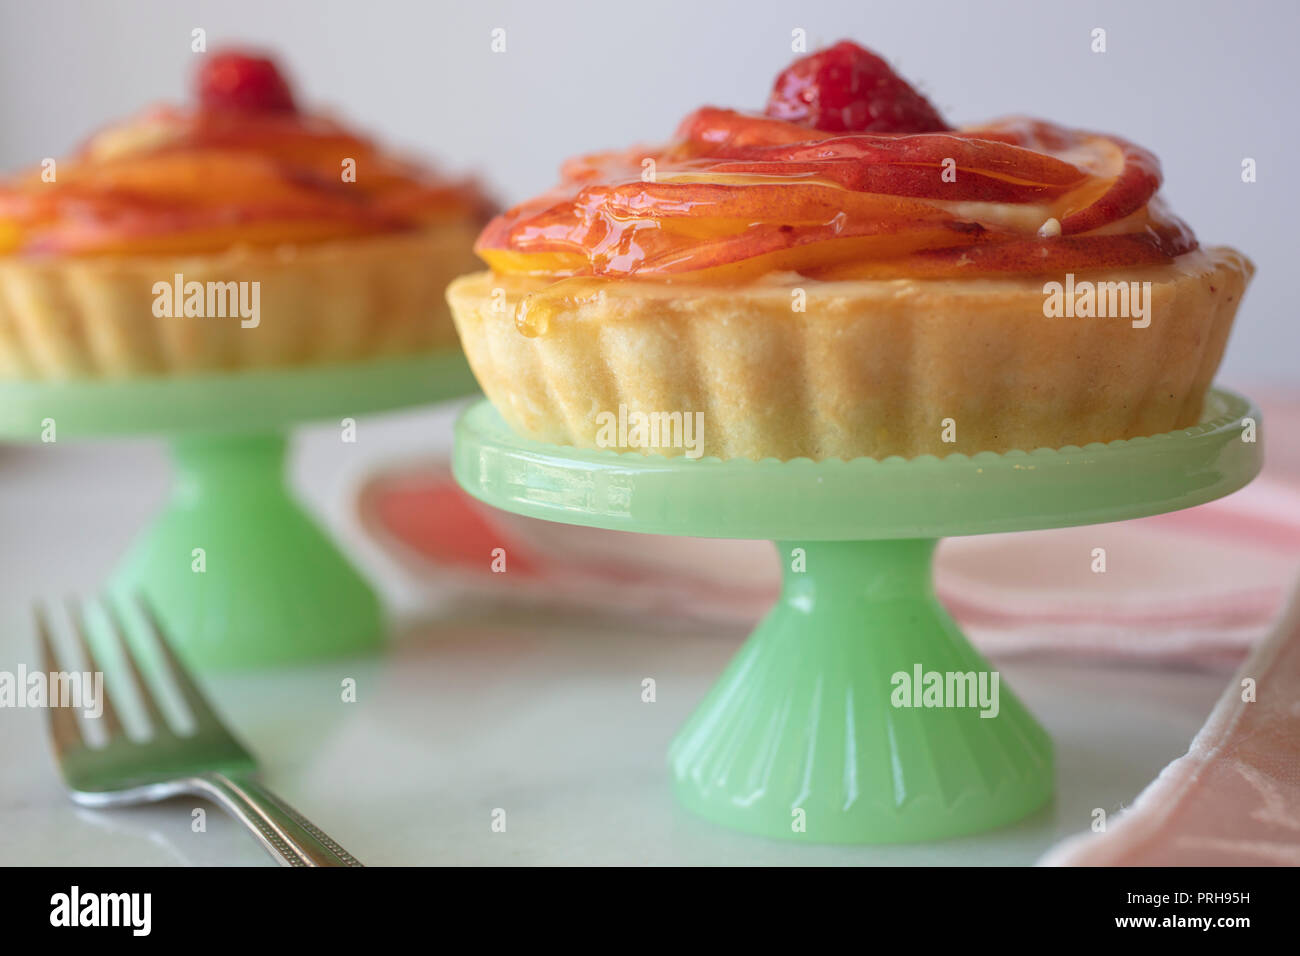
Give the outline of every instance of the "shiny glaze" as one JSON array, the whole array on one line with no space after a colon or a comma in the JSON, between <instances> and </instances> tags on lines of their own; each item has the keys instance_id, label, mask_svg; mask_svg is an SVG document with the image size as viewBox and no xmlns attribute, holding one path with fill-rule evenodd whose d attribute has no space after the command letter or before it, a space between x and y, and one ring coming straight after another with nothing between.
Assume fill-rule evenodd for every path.
<instances>
[{"instance_id":1,"label":"shiny glaze","mask_svg":"<svg viewBox=\"0 0 1300 956\"><path fill-rule=\"evenodd\" d=\"M1161 180L1159 163L1149 152L1119 139L1019 117L952 131L907 134L826 132L774 118L707 107L687 116L669 146L584 156L565 165L562 185L493 219L479 238L477 252L499 274L745 282L774 271L825 279L1029 274L1161 264L1197 246L1189 229L1152 200ZM1058 221L1061 234L1044 236L1038 232L1050 218Z\"/></svg>"}]
</instances>

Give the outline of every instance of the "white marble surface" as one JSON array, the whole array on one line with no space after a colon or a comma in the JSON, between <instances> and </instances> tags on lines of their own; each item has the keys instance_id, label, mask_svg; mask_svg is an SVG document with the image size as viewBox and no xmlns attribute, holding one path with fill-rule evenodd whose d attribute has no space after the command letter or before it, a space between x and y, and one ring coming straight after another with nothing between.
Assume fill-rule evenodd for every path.
<instances>
[{"instance_id":1,"label":"white marble surface","mask_svg":"<svg viewBox=\"0 0 1300 956\"><path fill-rule=\"evenodd\" d=\"M361 545L357 555L389 598L399 629L386 653L376 658L208 680L206 685L219 709L261 758L267 782L367 864L1031 864L1057 839L1087 827L1093 807L1117 810L1185 749L1222 688L1226 675L1024 658L997 661L1006 678L1049 730L1057 745L1058 795L1056 805L1015 827L973 838L921 846L841 848L775 843L726 831L690 816L672 803L663 759L668 741L745 635L712 627L510 610L448 598L435 608L415 601L372 548ZM0 670L35 664L30 610L33 600L91 593L167 492L168 468L162 445L146 441L0 448ZM206 833L190 831L192 800L129 810L91 811L76 808L63 796L45 740L42 712L0 708L0 864L267 864L270 860L250 837L210 806ZM292 471L296 487L339 536L354 542L349 491L372 464L446 445L450 410L363 421L356 445L341 444L333 427L311 428L299 434ZM347 675L358 681L357 703L340 701L340 681ZM656 678L658 702L641 703L641 679ZM507 810L506 833L490 829L493 808Z\"/></svg>"}]
</instances>

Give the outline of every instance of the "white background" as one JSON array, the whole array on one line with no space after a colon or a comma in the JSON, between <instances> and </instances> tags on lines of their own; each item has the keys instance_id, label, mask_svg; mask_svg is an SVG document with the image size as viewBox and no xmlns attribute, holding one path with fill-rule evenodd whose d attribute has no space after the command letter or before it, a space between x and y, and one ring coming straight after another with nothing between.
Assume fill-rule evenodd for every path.
<instances>
[{"instance_id":1,"label":"white background","mask_svg":"<svg viewBox=\"0 0 1300 956\"><path fill-rule=\"evenodd\" d=\"M330 106L385 140L440 158L449 169L478 171L502 202L515 202L552 184L559 161L580 151L663 140L687 112L702 104L761 109L774 76L791 59L790 30L802 26L814 46L849 36L885 55L956 123L1019 112L1122 135L1152 149L1164 162L1167 197L1205 244L1233 244L1253 258L1260 269L1238 321L1221 380L1244 387L1295 383L1299 316L1295 307L1298 134L1296 124L1300 3L1290 0L1143 2L840 0L713 0L480 2L351 0L44 0L0 3L0 170L68 152L92 129L157 100L184 98L195 61L189 47L191 28L205 27L212 48L226 41L254 41L282 52L303 101ZM1247 156L1257 159L1259 182L1242 184L1239 164ZM1108 52L1092 54L1089 34L1099 25L1108 31ZM506 28L507 53L490 52L490 30Z\"/></svg>"}]
</instances>

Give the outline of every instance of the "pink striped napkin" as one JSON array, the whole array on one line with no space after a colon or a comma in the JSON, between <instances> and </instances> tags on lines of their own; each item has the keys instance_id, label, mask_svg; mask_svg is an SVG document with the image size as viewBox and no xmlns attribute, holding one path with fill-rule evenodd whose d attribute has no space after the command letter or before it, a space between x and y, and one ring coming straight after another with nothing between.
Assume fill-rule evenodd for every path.
<instances>
[{"instance_id":1,"label":"pink striped napkin","mask_svg":"<svg viewBox=\"0 0 1300 956\"><path fill-rule=\"evenodd\" d=\"M1300 601L1294 601L1270 637L1259 646L1230 681L1205 726L1194 739L1187 754L1170 764L1103 833L1086 833L1062 842L1042 859L1043 865L1165 866L1176 865L1300 865Z\"/></svg>"},{"instance_id":2,"label":"pink striped napkin","mask_svg":"<svg viewBox=\"0 0 1300 956\"><path fill-rule=\"evenodd\" d=\"M941 600L979 646L990 654L1065 653L1093 657L1179 659L1185 666L1230 667L1263 635L1282 604L1300 561L1300 490L1283 482L1261 479L1237 495L1194 509L1147 519L1080 528L951 539L942 544L936 560L936 587ZM363 525L396 561L413 586L435 588L453 580L460 588L485 592L496 600L639 614L653 610L695 618L755 621L770 607L780 585L776 551L766 542L671 538L595 530L523 518L484 506L458 489L443 462L429 461L372 477L359 498ZM493 573L489 564L494 548L505 548L509 578ZM1099 571L1093 551L1105 549L1105 571Z\"/></svg>"}]
</instances>

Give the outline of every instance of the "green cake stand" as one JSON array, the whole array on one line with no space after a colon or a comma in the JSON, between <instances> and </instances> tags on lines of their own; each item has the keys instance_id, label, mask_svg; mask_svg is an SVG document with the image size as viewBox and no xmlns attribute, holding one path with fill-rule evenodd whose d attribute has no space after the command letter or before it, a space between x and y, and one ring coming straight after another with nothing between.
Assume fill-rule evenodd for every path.
<instances>
[{"instance_id":1,"label":"green cake stand","mask_svg":"<svg viewBox=\"0 0 1300 956\"><path fill-rule=\"evenodd\" d=\"M176 473L169 504L134 543L107 586L110 593L122 598L142 596L151 604L189 665L201 670L255 667L367 651L382 642L382 609L372 588L288 491L284 479L287 430L297 423L332 419L343 419L472 394L478 389L460 350L347 364L120 381L0 382L0 439L31 441L159 435L171 441Z\"/></svg>"},{"instance_id":2,"label":"green cake stand","mask_svg":"<svg viewBox=\"0 0 1300 956\"><path fill-rule=\"evenodd\" d=\"M1218 389L1209 395L1201 425L1157 436L1078 447L936 457L842 460L694 460L541 444L515 435L486 400L470 406L457 423L453 467L458 482L475 497L504 510L557 522L652 534L775 540L784 571L781 596L672 743L668 759L676 793L683 805L718 823L764 836L829 843L875 843L932 840L993 829L1026 816L1050 802L1054 788L1052 745L1047 734L962 634L933 594L931 560L939 537L1082 525L1142 517L1197 505L1239 490L1259 472L1262 454L1246 419L1260 420L1248 400Z\"/></svg>"}]
</instances>

